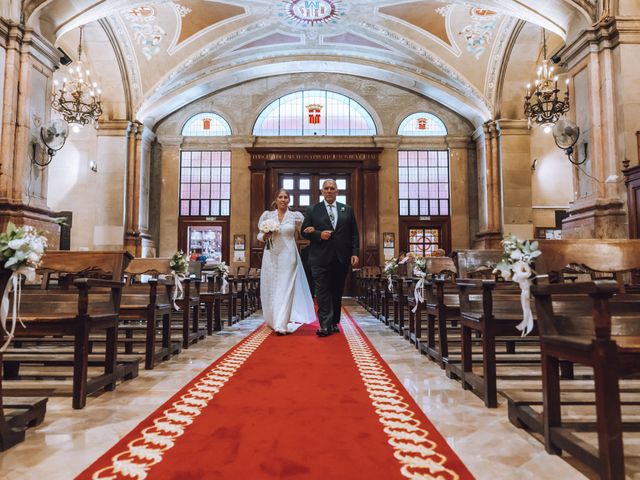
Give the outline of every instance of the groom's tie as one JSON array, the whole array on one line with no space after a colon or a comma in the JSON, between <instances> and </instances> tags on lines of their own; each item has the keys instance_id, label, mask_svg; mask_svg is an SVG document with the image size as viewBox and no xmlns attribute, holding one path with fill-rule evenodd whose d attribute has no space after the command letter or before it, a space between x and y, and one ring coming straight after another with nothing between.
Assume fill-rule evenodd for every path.
<instances>
[{"instance_id":1,"label":"groom's tie","mask_svg":"<svg viewBox=\"0 0 640 480\"><path fill-rule=\"evenodd\" d=\"M335 215L333 210L335 207L335 205L329 204L328 203L329 211L329 217L333 228L335 229L336 225L336 215Z\"/></svg>"}]
</instances>

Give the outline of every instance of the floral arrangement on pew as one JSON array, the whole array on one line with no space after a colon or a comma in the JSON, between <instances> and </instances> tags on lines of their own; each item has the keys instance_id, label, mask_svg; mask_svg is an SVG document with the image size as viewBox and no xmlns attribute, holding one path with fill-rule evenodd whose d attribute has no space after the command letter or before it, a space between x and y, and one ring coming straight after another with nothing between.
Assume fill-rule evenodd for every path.
<instances>
[{"instance_id":1,"label":"floral arrangement on pew","mask_svg":"<svg viewBox=\"0 0 640 480\"><path fill-rule=\"evenodd\" d=\"M17 227L9 221L6 231L0 235L0 257L5 274L11 272L10 277L4 289L0 306L0 325L7 337L4 343L0 348L0 352L5 350L13 338L17 321L19 321L19 309L21 293L21 275L31 282L35 279L36 269L40 264L48 243L46 238L41 232L30 226ZM13 291L12 320L11 328L6 327L9 314L10 303L9 296Z\"/></svg>"},{"instance_id":2,"label":"floral arrangement on pew","mask_svg":"<svg viewBox=\"0 0 640 480\"><path fill-rule=\"evenodd\" d=\"M424 302L424 285L425 279L428 273L427 265L427 261L425 257L417 257L414 262L413 275L419 279L414 289L414 296L416 304L412 310L413 314L416 312L419 304Z\"/></svg>"},{"instance_id":3,"label":"floral arrangement on pew","mask_svg":"<svg viewBox=\"0 0 640 480\"><path fill-rule=\"evenodd\" d=\"M259 225L259 229L262 234L273 233L278 232L280 227L279 223L273 219L268 218ZM273 245L271 236L266 241L266 249L271 249Z\"/></svg>"},{"instance_id":4,"label":"floral arrangement on pew","mask_svg":"<svg viewBox=\"0 0 640 480\"><path fill-rule=\"evenodd\" d=\"M178 250L172 257L169 262L169 266L171 267L175 287L172 294L173 305L176 310L179 310L176 300L184 298L184 289L182 285L183 281L187 274L188 270L188 262L187 255L182 250Z\"/></svg>"},{"instance_id":5,"label":"floral arrangement on pew","mask_svg":"<svg viewBox=\"0 0 640 480\"><path fill-rule=\"evenodd\" d=\"M536 274L532 267L534 259L541 255L538 242L521 241L515 235L506 235L501 243L503 248L503 256L500 262L496 266L492 273L499 273L502 278L507 281L514 281L520 286L521 292L521 304L523 312L523 321L517 325L518 330L522 331L522 336L526 336L533 330L534 322L530 304L530 289L532 282Z\"/></svg>"},{"instance_id":6,"label":"floral arrangement on pew","mask_svg":"<svg viewBox=\"0 0 640 480\"><path fill-rule=\"evenodd\" d=\"M228 291L228 284L227 279L229 268L224 261L213 265L212 270L214 278L220 277L222 279L221 292L226 294Z\"/></svg>"},{"instance_id":7,"label":"floral arrangement on pew","mask_svg":"<svg viewBox=\"0 0 640 480\"><path fill-rule=\"evenodd\" d=\"M392 276L396 274L398 269L398 261L396 257L393 257L385 262L383 269L383 274L387 277L388 281L388 287L389 291L393 291Z\"/></svg>"}]
</instances>

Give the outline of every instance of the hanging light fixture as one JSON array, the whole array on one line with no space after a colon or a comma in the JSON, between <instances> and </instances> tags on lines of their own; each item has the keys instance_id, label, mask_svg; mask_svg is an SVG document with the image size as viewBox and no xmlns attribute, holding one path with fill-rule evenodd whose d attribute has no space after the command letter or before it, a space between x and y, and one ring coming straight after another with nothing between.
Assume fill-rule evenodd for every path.
<instances>
[{"instance_id":1,"label":"hanging light fixture","mask_svg":"<svg viewBox=\"0 0 640 480\"><path fill-rule=\"evenodd\" d=\"M558 99L558 76L554 74L554 68L547 57L546 35L543 28L543 63L538 67L537 74L537 78L534 83L535 89L531 90L532 85L527 83L524 106L524 112L528 119L530 128L534 123L542 126L546 134L550 133L553 127L560 117L566 113L570 107L569 98L568 79L566 82L566 89L563 100Z\"/></svg>"},{"instance_id":2,"label":"hanging light fixture","mask_svg":"<svg viewBox=\"0 0 640 480\"><path fill-rule=\"evenodd\" d=\"M60 89L58 80L54 81L52 96L52 108L59 113L63 120L67 122L74 132L78 132L82 126L97 121L102 113L101 104L101 90L96 82L92 81L90 71L85 68L82 59L83 25L80 29L80 37L78 47L78 60L70 66Z\"/></svg>"}]
</instances>

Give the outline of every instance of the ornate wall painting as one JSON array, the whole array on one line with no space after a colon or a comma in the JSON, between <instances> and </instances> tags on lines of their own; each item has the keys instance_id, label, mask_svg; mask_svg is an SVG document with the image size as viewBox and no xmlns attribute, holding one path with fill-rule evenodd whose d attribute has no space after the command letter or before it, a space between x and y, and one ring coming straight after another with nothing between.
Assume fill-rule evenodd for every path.
<instances>
[{"instance_id":1,"label":"ornate wall painting","mask_svg":"<svg viewBox=\"0 0 640 480\"><path fill-rule=\"evenodd\" d=\"M488 45L492 39L493 33L497 26L499 17L496 11L475 7L470 10L471 23L465 26L460 33L465 39L467 51L471 53L478 61L486 50Z\"/></svg>"},{"instance_id":2,"label":"ornate wall painting","mask_svg":"<svg viewBox=\"0 0 640 480\"><path fill-rule=\"evenodd\" d=\"M133 33L135 40L140 47L141 51L147 60L151 60L152 57L160 53L161 49L160 45L166 33L164 29L157 23L156 13L153 7L147 6L140 6L126 11L125 16Z\"/></svg>"}]
</instances>

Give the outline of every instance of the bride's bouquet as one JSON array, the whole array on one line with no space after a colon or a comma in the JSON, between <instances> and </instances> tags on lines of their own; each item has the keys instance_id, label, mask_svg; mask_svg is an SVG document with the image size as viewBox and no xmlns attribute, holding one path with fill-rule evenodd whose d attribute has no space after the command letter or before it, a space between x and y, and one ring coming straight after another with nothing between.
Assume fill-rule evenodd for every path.
<instances>
[{"instance_id":1,"label":"bride's bouquet","mask_svg":"<svg viewBox=\"0 0 640 480\"><path fill-rule=\"evenodd\" d=\"M264 234L270 233L274 233L279 231L279 223L272 219L266 219L259 227L260 231ZM271 237L266 240L266 249L272 249L272 241Z\"/></svg>"}]
</instances>

